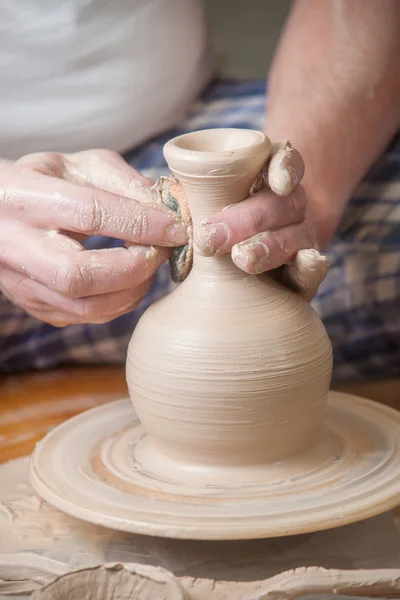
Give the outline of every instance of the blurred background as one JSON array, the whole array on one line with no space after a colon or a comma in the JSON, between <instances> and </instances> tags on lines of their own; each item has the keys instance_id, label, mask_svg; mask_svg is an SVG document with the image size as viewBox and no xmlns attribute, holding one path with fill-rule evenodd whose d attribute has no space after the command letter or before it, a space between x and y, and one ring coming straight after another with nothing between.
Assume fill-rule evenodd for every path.
<instances>
[{"instance_id":1,"label":"blurred background","mask_svg":"<svg viewBox=\"0 0 400 600\"><path fill-rule=\"evenodd\" d=\"M252 79L261 79L265 77L273 55L274 50L291 4L291 0L206 0L205 4L211 32L213 46L216 53L222 75L227 78Z\"/></svg>"}]
</instances>

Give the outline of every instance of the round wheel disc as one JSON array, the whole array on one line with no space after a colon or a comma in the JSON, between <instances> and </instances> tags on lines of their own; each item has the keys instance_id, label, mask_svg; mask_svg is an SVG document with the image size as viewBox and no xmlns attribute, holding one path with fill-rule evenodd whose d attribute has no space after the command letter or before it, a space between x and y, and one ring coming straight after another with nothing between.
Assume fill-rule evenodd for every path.
<instances>
[{"instance_id":1,"label":"round wheel disc","mask_svg":"<svg viewBox=\"0 0 400 600\"><path fill-rule=\"evenodd\" d=\"M245 482L238 471L237 483L227 486L202 483L204 476L194 485L192 476L188 482L165 480L135 459L135 447L145 434L135 414L130 399L125 399L92 409L73 418L54 429L36 446L31 462L31 481L39 495L58 509L80 519L122 531L176 538L219 540L263 538L297 534L337 527L382 513L400 504L400 413L383 405L346 394L330 392L324 425L320 438L313 447L291 460L259 467L259 481Z\"/></svg>"}]
</instances>

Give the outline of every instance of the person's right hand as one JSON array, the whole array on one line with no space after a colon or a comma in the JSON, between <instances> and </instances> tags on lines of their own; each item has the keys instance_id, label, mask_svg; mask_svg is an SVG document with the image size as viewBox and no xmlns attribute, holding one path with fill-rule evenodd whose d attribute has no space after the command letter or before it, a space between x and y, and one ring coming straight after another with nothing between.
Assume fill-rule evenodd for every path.
<instances>
[{"instance_id":1,"label":"person's right hand","mask_svg":"<svg viewBox=\"0 0 400 600\"><path fill-rule=\"evenodd\" d=\"M175 213L150 202L139 202L140 190L153 183L129 166L117 153L102 149L66 155L51 153L32 154L22 158L0 172L0 287L5 295L32 316L56 326L85 322L100 323L108 321L135 308L150 288L152 277L159 266L169 255L168 247L184 245L188 240L187 230ZM127 247L107 249L85 250L78 240L90 235L108 236L127 241Z\"/></svg>"}]
</instances>

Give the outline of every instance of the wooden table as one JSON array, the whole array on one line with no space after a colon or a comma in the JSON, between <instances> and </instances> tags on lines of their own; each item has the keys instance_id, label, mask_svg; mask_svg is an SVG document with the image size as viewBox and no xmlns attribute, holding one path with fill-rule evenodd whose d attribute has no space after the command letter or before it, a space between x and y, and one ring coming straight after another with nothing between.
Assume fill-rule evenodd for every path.
<instances>
[{"instance_id":1,"label":"wooden table","mask_svg":"<svg viewBox=\"0 0 400 600\"><path fill-rule=\"evenodd\" d=\"M53 427L72 416L89 408L127 395L124 369L119 367L102 367L76 368L4 377L0 382L0 463L31 453L36 443ZM366 397L381 401L400 410L400 379L387 381L344 386L340 389Z\"/></svg>"},{"instance_id":2,"label":"wooden table","mask_svg":"<svg viewBox=\"0 0 400 600\"><path fill-rule=\"evenodd\" d=\"M98 405L128 395L124 369L117 367L97 367L93 368L76 368L4 377L0 382L0 463L32 453L37 442L53 427L78 413Z\"/></svg>"}]
</instances>

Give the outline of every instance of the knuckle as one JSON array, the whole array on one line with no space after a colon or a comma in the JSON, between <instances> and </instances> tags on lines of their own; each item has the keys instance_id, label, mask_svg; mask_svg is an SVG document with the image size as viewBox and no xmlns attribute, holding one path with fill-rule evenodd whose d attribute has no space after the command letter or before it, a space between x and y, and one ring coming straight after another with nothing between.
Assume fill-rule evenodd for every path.
<instances>
[{"instance_id":1,"label":"knuckle","mask_svg":"<svg viewBox=\"0 0 400 600\"><path fill-rule=\"evenodd\" d=\"M140 203L135 203L134 208L130 216L130 219L126 221L126 230L128 227L134 241L139 242L145 241L149 231L149 219L148 212L145 206L140 205Z\"/></svg>"},{"instance_id":2,"label":"knuckle","mask_svg":"<svg viewBox=\"0 0 400 600\"><path fill-rule=\"evenodd\" d=\"M74 227L80 231L89 235L95 235L101 231L105 222L105 211L103 206L98 200L98 194L96 190L92 189L89 196L82 202L77 202L74 212L73 219Z\"/></svg>"},{"instance_id":3,"label":"knuckle","mask_svg":"<svg viewBox=\"0 0 400 600\"><path fill-rule=\"evenodd\" d=\"M18 160L16 166L33 170L42 174L45 175L58 177L63 168L64 158L61 153L53 152L41 152L30 154Z\"/></svg>"},{"instance_id":4,"label":"knuckle","mask_svg":"<svg viewBox=\"0 0 400 600\"><path fill-rule=\"evenodd\" d=\"M64 295L71 298L78 298L84 294L90 283L90 274L86 268L82 266L76 261L69 260L57 269L54 276L54 289Z\"/></svg>"}]
</instances>

